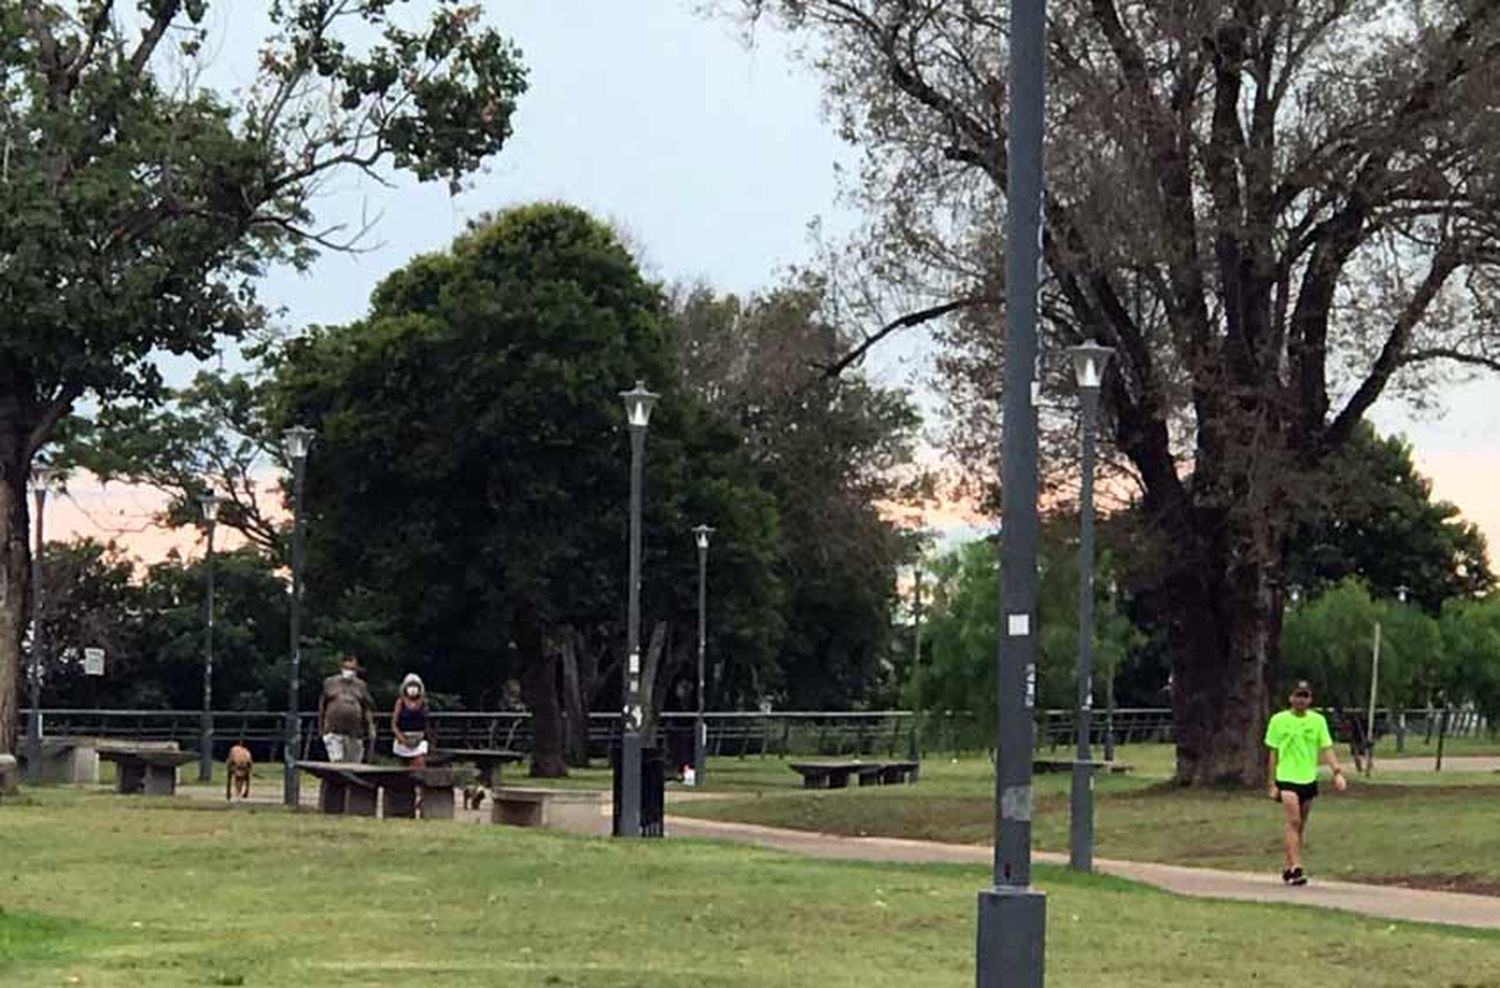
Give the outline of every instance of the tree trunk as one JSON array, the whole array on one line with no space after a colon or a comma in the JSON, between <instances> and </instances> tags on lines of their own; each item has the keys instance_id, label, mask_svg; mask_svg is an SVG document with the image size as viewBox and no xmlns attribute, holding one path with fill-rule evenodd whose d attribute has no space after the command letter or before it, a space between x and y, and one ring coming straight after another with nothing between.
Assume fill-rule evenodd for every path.
<instances>
[{"instance_id":1,"label":"tree trunk","mask_svg":"<svg viewBox=\"0 0 1500 988\"><path fill-rule=\"evenodd\" d=\"M1266 764L1262 742L1264 726L1270 711L1270 686L1278 647L1281 601L1269 565L1224 552L1215 560L1196 559L1197 565L1179 567L1164 583L1161 605L1169 620L1168 641L1172 659L1172 698L1177 757L1177 783L1198 786L1258 786L1264 784Z\"/></svg>"},{"instance_id":2,"label":"tree trunk","mask_svg":"<svg viewBox=\"0 0 1500 988\"><path fill-rule=\"evenodd\" d=\"M567 763L573 767L587 767L589 760L588 744L589 738L589 707L580 668L580 653L587 650L587 642L582 634L570 629L566 632L561 651L563 700L566 714L566 730L565 753Z\"/></svg>"},{"instance_id":3,"label":"tree trunk","mask_svg":"<svg viewBox=\"0 0 1500 988\"><path fill-rule=\"evenodd\" d=\"M26 493L29 470L24 451L24 441L15 435L0 437L0 753L16 752L23 663L22 644L26 629L30 581L29 516Z\"/></svg>"},{"instance_id":4,"label":"tree trunk","mask_svg":"<svg viewBox=\"0 0 1500 988\"><path fill-rule=\"evenodd\" d=\"M652 628L647 651L642 660L641 693L643 712L642 734L647 741L648 747L656 735L658 723L659 705L656 699L656 684L665 651L667 632L667 622L656 622Z\"/></svg>"},{"instance_id":5,"label":"tree trunk","mask_svg":"<svg viewBox=\"0 0 1500 988\"><path fill-rule=\"evenodd\" d=\"M518 618L515 624L515 637L522 666L521 685L523 698L532 715L532 744L530 776L543 778L562 778L568 775L565 757L565 736L558 680L559 665L557 650L549 647L541 630L529 617Z\"/></svg>"}]
</instances>

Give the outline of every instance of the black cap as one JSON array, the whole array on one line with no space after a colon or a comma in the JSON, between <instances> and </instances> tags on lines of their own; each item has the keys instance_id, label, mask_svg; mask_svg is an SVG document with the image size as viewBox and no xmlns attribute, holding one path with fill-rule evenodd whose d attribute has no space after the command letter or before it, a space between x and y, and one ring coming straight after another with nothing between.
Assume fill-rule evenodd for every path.
<instances>
[{"instance_id":1,"label":"black cap","mask_svg":"<svg viewBox=\"0 0 1500 988\"><path fill-rule=\"evenodd\" d=\"M1292 695L1304 695L1311 696L1312 692L1311 687L1309 682L1305 680L1298 680L1293 688Z\"/></svg>"}]
</instances>

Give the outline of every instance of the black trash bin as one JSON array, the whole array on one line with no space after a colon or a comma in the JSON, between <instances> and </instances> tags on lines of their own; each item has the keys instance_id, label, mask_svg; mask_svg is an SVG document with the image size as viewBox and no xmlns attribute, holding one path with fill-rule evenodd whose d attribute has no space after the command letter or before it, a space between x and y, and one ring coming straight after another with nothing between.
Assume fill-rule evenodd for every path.
<instances>
[{"instance_id":1,"label":"black trash bin","mask_svg":"<svg viewBox=\"0 0 1500 988\"><path fill-rule=\"evenodd\" d=\"M642 749L641 764L640 820L642 837L665 837L664 818L666 759L664 751L658 747ZM610 754L612 769L613 793L612 808L612 834L620 836L620 809L623 803L622 795L621 750L617 743L611 747Z\"/></svg>"}]
</instances>

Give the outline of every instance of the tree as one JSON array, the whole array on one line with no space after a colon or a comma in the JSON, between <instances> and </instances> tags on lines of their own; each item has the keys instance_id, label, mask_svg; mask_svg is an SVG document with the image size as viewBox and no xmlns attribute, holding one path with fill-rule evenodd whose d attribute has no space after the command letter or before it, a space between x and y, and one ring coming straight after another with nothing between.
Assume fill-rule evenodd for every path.
<instances>
[{"instance_id":1,"label":"tree","mask_svg":"<svg viewBox=\"0 0 1500 988\"><path fill-rule=\"evenodd\" d=\"M267 7L275 33L263 44L254 85L233 101L196 85L208 0L141 0L130 10L108 0L28 0L0 7L0 305L7 318L0 351L0 752L14 744L17 670L29 603L26 488L31 463L81 401L151 400L162 386L154 361L161 352L207 357L222 338L240 338L260 320L253 279L271 262L305 263L317 249L346 247L359 237L315 225L311 200L330 176L348 168L374 176L388 163L425 178L457 183L503 145L524 80L516 53L495 31L480 26L478 6L439 0L424 27L407 29L394 16L410 4L394 0L278 0ZM188 67L182 79L166 77L173 60Z\"/></svg>"},{"instance_id":2,"label":"tree","mask_svg":"<svg viewBox=\"0 0 1500 988\"><path fill-rule=\"evenodd\" d=\"M342 615L383 615L395 661L413 664L432 686L476 702L514 673L534 718L533 774L565 774L565 706L577 728L597 690L618 710L623 641L629 450L619 393L640 379L661 393L647 443L643 680L658 703L689 655L696 618L696 558L690 528L707 519L718 528L715 570L736 582L716 582L715 631L733 641L768 616L777 594L763 563L776 533L773 507L736 465L740 443L678 389L664 302L611 230L574 207L544 203L507 211L477 224L446 252L417 259L378 286L368 318L347 326L320 329L290 343L277 357L273 420L307 422L319 431L308 465L309 598Z\"/></svg>"},{"instance_id":3,"label":"tree","mask_svg":"<svg viewBox=\"0 0 1500 988\"><path fill-rule=\"evenodd\" d=\"M1121 468L1135 478L1162 565L1145 597L1165 622L1172 656L1179 782L1250 785L1263 776L1260 733L1268 712L1291 528L1328 460L1349 443L1374 401L1393 390L1419 394L1443 366L1500 367L1494 313L1497 132L1486 110L1500 58L1500 5L1453 0L1419 4L1327 2L1121 4L1114 0L1057 0L1049 5L1049 153L1045 199L1043 331L1048 352L1096 336L1118 354L1105 381L1105 415ZM867 151L857 190L873 212L870 228L846 267L878 297L923 306L889 328L956 311L940 332L957 448L972 476L990 479L1000 375L1000 243L1007 169L1005 4L922 0L744 0L751 13L779 13L791 27L819 35L813 50L843 132ZM1050 358L1040 370L1055 383L1064 363Z\"/></svg>"},{"instance_id":4,"label":"tree","mask_svg":"<svg viewBox=\"0 0 1500 988\"><path fill-rule=\"evenodd\" d=\"M932 603L924 633L930 643L931 672L922 676L922 706L937 712L960 711L971 714L986 736L993 737L997 710L995 703L999 561L992 539L971 542L939 560L933 569L934 581ZM1038 589L1039 645L1034 701L1037 709L1074 707L1077 698L1078 594L1077 544L1067 539L1063 517L1047 524L1041 552L1042 570ZM1096 684L1122 668L1141 643L1141 637L1108 591L1113 563L1107 555L1099 560L1095 584Z\"/></svg>"},{"instance_id":5,"label":"tree","mask_svg":"<svg viewBox=\"0 0 1500 988\"><path fill-rule=\"evenodd\" d=\"M1449 598L1473 598L1487 593L1495 584L1483 535L1475 526L1462 520L1459 509L1449 502L1432 500L1430 481L1416 472L1410 445L1400 437L1381 438L1365 425L1339 454L1331 458L1322 489L1314 493L1303 520L1292 534L1286 582L1310 592L1352 576L1360 577L1378 597L1394 598L1403 586L1427 612L1436 616Z\"/></svg>"},{"instance_id":6,"label":"tree","mask_svg":"<svg viewBox=\"0 0 1500 988\"><path fill-rule=\"evenodd\" d=\"M683 386L741 431L760 486L774 497L780 525L778 572L785 594L780 652L773 666L755 668L735 654L728 703L773 699L794 709L852 709L871 697L891 644L897 568L914 556L914 543L883 510L911 495L912 449L920 419L904 391L877 387L855 372L830 380L820 369L853 344L850 335L827 310L825 287L817 280L804 278L747 300L699 289L680 293L675 306L676 344Z\"/></svg>"}]
</instances>

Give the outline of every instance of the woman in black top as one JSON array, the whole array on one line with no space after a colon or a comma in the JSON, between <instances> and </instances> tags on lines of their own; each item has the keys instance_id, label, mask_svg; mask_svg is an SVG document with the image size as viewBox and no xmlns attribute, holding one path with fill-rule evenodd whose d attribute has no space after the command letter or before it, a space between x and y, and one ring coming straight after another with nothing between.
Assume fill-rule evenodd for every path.
<instances>
[{"instance_id":1,"label":"woman in black top","mask_svg":"<svg viewBox=\"0 0 1500 988\"><path fill-rule=\"evenodd\" d=\"M398 698L392 711L391 724L394 737L393 752L408 768L424 768L429 747L428 740L428 714L424 684L417 674L408 674L403 680Z\"/></svg>"}]
</instances>

